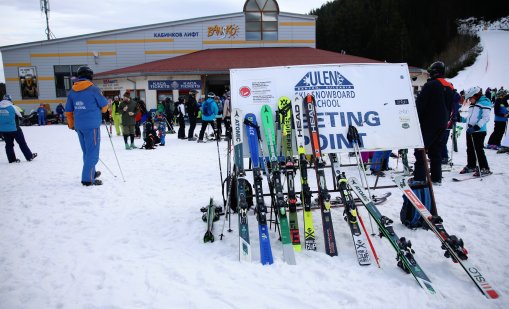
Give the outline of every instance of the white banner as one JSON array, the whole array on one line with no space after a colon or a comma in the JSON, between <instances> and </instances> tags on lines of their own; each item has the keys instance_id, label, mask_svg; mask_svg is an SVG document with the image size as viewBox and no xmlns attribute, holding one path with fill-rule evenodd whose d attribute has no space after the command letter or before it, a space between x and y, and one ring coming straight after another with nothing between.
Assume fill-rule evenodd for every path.
<instances>
[{"instance_id":1,"label":"white banner","mask_svg":"<svg viewBox=\"0 0 509 309\"><path fill-rule=\"evenodd\" d=\"M363 143L363 150L384 150L414 148L423 148L423 142L407 64L382 64L345 64L315 65L245 69L230 69L232 107L241 109L244 114L253 113L259 117L262 105L269 104L273 110L277 110L277 100L282 96L286 96L293 100L297 96L304 97L309 93L314 96L317 104L317 111L322 153L353 152L353 147L346 138L349 125L356 126ZM308 136L306 136L307 153L311 153ZM306 120L304 133L308 134ZM248 152L244 151L246 157Z\"/></svg>"}]
</instances>

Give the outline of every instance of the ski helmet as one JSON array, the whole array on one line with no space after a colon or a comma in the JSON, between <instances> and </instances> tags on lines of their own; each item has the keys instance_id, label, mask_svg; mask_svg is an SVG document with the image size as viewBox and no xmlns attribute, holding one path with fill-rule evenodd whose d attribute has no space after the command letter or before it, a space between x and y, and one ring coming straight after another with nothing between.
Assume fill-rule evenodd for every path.
<instances>
[{"instance_id":1,"label":"ski helmet","mask_svg":"<svg viewBox=\"0 0 509 309\"><path fill-rule=\"evenodd\" d=\"M10 95L9 94L5 94L3 97L3 100L12 101L12 99Z\"/></svg>"},{"instance_id":2,"label":"ski helmet","mask_svg":"<svg viewBox=\"0 0 509 309\"><path fill-rule=\"evenodd\" d=\"M207 96L209 97L207 98L214 98L215 96L216 95L212 92L209 92Z\"/></svg>"},{"instance_id":3,"label":"ski helmet","mask_svg":"<svg viewBox=\"0 0 509 309\"><path fill-rule=\"evenodd\" d=\"M78 78L84 78L90 80L94 79L93 78L93 74L94 74L92 70L87 66L83 66L78 69L77 74Z\"/></svg>"},{"instance_id":4,"label":"ski helmet","mask_svg":"<svg viewBox=\"0 0 509 309\"><path fill-rule=\"evenodd\" d=\"M445 66L444 62L440 61L436 61L429 66L427 70L430 75L431 78L437 78L444 77L445 75Z\"/></svg>"},{"instance_id":5,"label":"ski helmet","mask_svg":"<svg viewBox=\"0 0 509 309\"><path fill-rule=\"evenodd\" d=\"M481 87L475 86L470 88L465 92L465 100L467 100L477 94L481 93L482 91Z\"/></svg>"}]
</instances>

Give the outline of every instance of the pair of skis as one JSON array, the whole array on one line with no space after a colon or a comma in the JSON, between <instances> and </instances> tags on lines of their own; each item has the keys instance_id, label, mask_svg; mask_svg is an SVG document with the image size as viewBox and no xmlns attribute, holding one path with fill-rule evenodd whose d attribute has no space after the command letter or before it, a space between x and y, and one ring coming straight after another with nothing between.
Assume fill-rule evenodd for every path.
<instances>
[{"instance_id":1,"label":"pair of skis","mask_svg":"<svg viewBox=\"0 0 509 309\"><path fill-rule=\"evenodd\" d=\"M456 263L458 263L481 292L488 298L495 299L499 297L498 293L487 280L477 267L470 261L466 250L463 245L463 240L453 235L449 235L443 226L441 217L432 215L415 194L408 184L408 177L402 176L398 176L393 179L397 186L409 200L420 214L426 224L426 228L431 230L438 238L441 242L442 247L445 251L445 257L450 258Z\"/></svg>"}]
</instances>

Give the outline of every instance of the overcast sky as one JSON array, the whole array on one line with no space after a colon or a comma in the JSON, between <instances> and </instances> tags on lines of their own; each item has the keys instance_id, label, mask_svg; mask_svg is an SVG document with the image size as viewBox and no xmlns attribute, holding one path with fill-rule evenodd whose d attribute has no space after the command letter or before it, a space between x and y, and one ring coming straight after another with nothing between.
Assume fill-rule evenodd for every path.
<instances>
[{"instance_id":1,"label":"overcast sky","mask_svg":"<svg viewBox=\"0 0 509 309\"><path fill-rule=\"evenodd\" d=\"M207 16L239 12L243 10L244 0L217 0L213 1L201 0L93 0L82 1L61 0L50 0L50 28L56 38L60 38L122 28ZM45 40L46 36L45 31L46 26L45 18L40 9L40 0L0 0L0 46L10 45ZM305 14L329 1L325 0L278 0L280 11ZM0 56L0 82L5 82L3 67Z\"/></svg>"}]
</instances>

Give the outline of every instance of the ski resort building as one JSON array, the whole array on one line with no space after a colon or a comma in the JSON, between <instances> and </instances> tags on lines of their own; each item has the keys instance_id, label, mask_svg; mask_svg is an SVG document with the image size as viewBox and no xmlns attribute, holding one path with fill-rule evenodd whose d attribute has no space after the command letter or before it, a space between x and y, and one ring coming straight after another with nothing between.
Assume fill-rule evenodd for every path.
<instances>
[{"instance_id":1,"label":"ski resort building","mask_svg":"<svg viewBox=\"0 0 509 309\"><path fill-rule=\"evenodd\" d=\"M6 79L6 89L16 104L23 104L25 109L30 110L42 103L54 105L65 102L78 68L83 65L88 65L95 71L95 84L102 89L105 96L110 97L123 94L128 89L132 95L143 99L149 108L154 108L158 102L170 96L174 100L194 89L202 95L210 90L221 96L228 88L230 68L237 68L326 63L355 63L378 62L374 60L316 49L316 16L281 12L276 0L246 0L242 12L175 21L101 32L64 38L0 47L2 53Z\"/></svg>"}]
</instances>

